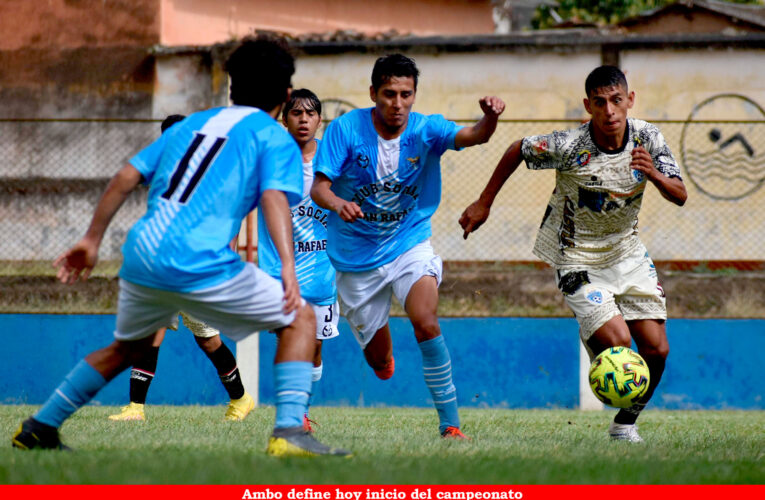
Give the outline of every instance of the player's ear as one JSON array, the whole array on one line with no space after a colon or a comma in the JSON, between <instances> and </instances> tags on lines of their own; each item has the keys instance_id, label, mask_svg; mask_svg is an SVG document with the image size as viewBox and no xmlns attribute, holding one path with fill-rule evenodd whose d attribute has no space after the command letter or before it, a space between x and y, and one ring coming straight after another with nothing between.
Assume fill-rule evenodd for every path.
<instances>
[{"instance_id":1,"label":"player's ear","mask_svg":"<svg viewBox=\"0 0 765 500\"><path fill-rule=\"evenodd\" d=\"M373 85L370 85L369 91L370 93L370 99L374 102L376 103L376 92Z\"/></svg>"},{"instance_id":2,"label":"player's ear","mask_svg":"<svg viewBox=\"0 0 765 500\"><path fill-rule=\"evenodd\" d=\"M634 91L630 91L628 95L628 109L630 109L634 106L635 98L635 93Z\"/></svg>"},{"instance_id":3,"label":"player's ear","mask_svg":"<svg viewBox=\"0 0 765 500\"><path fill-rule=\"evenodd\" d=\"M588 98L584 98L583 101L583 103L584 107L588 114L592 114L590 107L590 102Z\"/></svg>"}]
</instances>

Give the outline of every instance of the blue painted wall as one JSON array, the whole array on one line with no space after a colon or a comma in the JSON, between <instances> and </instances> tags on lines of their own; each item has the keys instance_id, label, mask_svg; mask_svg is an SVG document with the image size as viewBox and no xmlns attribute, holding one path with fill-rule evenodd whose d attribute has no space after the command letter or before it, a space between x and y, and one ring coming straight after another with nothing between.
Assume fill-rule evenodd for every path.
<instances>
[{"instance_id":1,"label":"blue painted wall","mask_svg":"<svg viewBox=\"0 0 765 500\"><path fill-rule=\"evenodd\" d=\"M570 318L450 318L441 320L442 331L450 348L460 404L467 407L569 408L578 406L578 339L576 322ZM667 322L671 353L665 376L652 402L655 407L670 409L765 409L764 391L761 381L761 353L765 351L765 320L675 320ZM111 315L8 315L0 315L0 332L5 343L0 358L0 402L40 404L81 357L111 342L115 318ZM392 379L380 382L366 363L345 321L341 319L341 337L324 342L324 376L316 391L314 405L430 406L430 397L422 379L420 356L407 319L393 318L391 322L397 371ZM228 400L213 368L184 327L178 332L169 332L161 349L156 379L152 385L147 402L151 404L224 404ZM261 334L261 402L273 403L271 360L276 346L273 334ZM128 372L111 382L95 399L96 404L125 404L128 398Z\"/></svg>"}]
</instances>

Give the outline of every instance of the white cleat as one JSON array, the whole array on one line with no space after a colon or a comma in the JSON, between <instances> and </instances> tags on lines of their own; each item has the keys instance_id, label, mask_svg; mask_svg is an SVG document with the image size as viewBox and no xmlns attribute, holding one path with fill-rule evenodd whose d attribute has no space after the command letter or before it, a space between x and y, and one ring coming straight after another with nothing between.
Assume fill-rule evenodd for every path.
<instances>
[{"instance_id":1,"label":"white cleat","mask_svg":"<svg viewBox=\"0 0 765 500\"><path fill-rule=\"evenodd\" d=\"M611 440L624 441L635 443L642 443L644 441L638 433L636 424L620 424L613 422L609 425L608 433L611 439Z\"/></svg>"}]
</instances>

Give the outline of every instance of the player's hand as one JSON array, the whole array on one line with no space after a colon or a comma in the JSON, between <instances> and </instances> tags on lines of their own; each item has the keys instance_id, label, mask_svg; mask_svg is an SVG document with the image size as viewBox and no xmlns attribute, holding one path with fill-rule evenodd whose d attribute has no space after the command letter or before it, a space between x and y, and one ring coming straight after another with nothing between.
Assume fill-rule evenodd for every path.
<instances>
[{"instance_id":1,"label":"player's hand","mask_svg":"<svg viewBox=\"0 0 765 500\"><path fill-rule=\"evenodd\" d=\"M283 313L288 314L297 310L302 304L298 282L296 277L294 269L286 269L283 267L281 274L282 282L284 291L283 304Z\"/></svg>"},{"instance_id":2,"label":"player's hand","mask_svg":"<svg viewBox=\"0 0 765 500\"><path fill-rule=\"evenodd\" d=\"M486 96L479 100L479 104L484 114L487 115L497 117L502 114L505 108L505 104L503 100L498 97L494 96Z\"/></svg>"},{"instance_id":3,"label":"player's hand","mask_svg":"<svg viewBox=\"0 0 765 500\"><path fill-rule=\"evenodd\" d=\"M98 252L98 244L86 238L84 238L66 252L62 254L54 260L53 266L58 269L57 274L57 278L61 283L70 284L76 282L79 277L82 281L86 281L97 262Z\"/></svg>"},{"instance_id":4,"label":"player's hand","mask_svg":"<svg viewBox=\"0 0 765 500\"><path fill-rule=\"evenodd\" d=\"M643 146L638 146L633 149L631 153L632 157L630 167L635 170L642 172L648 180L653 180L658 172L654 164L651 156Z\"/></svg>"},{"instance_id":5,"label":"player's hand","mask_svg":"<svg viewBox=\"0 0 765 500\"><path fill-rule=\"evenodd\" d=\"M342 199L341 204L337 210L337 213L343 221L351 223L360 218L365 217L361 209L355 202L351 202L343 200Z\"/></svg>"},{"instance_id":6,"label":"player's hand","mask_svg":"<svg viewBox=\"0 0 765 500\"><path fill-rule=\"evenodd\" d=\"M488 218L490 211L490 206L486 205L479 200L468 206L463 212L459 220L459 224L464 229L463 239L467 239L470 232L471 233L478 229Z\"/></svg>"}]
</instances>

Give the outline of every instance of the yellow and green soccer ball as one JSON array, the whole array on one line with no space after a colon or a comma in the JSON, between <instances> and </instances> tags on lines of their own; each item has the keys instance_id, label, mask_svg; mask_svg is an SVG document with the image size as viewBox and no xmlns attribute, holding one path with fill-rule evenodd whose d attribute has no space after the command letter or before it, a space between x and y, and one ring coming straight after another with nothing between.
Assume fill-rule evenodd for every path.
<instances>
[{"instance_id":1,"label":"yellow and green soccer ball","mask_svg":"<svg viewBox=\"0 0 765 500\"><path fill-rule=\"evenodd\" d=\"M640 401L648 389L650 378L649 370L645 361L638 353L627 347L612 347L601 352L592 362L589 373L589 380L591 388L596 397L605 404L617 408L627 408Z\"/></svg>"}]
</instances>

